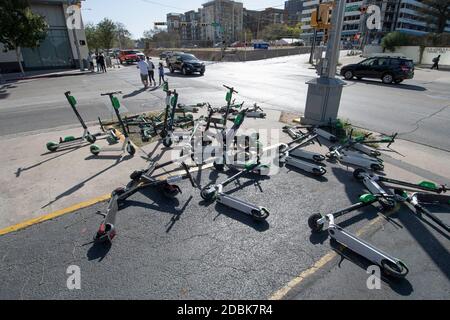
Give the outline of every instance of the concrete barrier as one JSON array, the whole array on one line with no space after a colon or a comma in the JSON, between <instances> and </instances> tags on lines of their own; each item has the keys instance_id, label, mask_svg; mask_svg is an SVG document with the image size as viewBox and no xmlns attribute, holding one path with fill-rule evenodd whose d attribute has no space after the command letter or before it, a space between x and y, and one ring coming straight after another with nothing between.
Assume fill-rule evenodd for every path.
<instances>
[{"instance_id":1,"label":"concrete barrier","mask_svg":"<svg viewBox=\"0 0 450 320\"><path fill-rule=\"evenodd\" d=\"M226 51L223 57L221 51L217 50L205 49L166 49L150 50L145 53L154 56L158 56L165 51L180 51L193 54L198 58L205 61L225 61L229 62L250 61L254 61L279 57L309 53L311 49L310 47L292 47L290 48L277 48L266 50L256 50L252 49L246 50L238 50Z\"/></svg>"}]
</instances>

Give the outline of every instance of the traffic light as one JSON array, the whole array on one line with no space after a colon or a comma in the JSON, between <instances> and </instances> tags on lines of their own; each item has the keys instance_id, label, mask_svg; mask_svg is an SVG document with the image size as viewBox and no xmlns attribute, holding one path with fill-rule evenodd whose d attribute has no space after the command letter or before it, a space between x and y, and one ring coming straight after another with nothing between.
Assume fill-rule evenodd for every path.
<instances>
[{"instance_id":1,"label":"traffic light","mask_svg":"<svg viewBox=\"0 0 450 320\"><path fill-rule=\"evenodd\" d=\"M360 13L363 15L367 13L368 7L366 6L361 6L359 9Z\"/></svg>"},{"instance_id":2,"label":"traffic light","mask_svg":"<svg viewBox=\"0 0 450 320\"><path fill-rule=\"evenodd\" d=\"M319 24L321 24L324 26L328 25L331 23L330 20L331 15L330 12L332 9L332 4L328 3L324 3L326 4L321 4L319 5L318 20Z\"/></svg>"},{"instance_id":3,"label":"traffic light","mask_svg":"<svg viewBox=\"0 0 450 320\"><path fill-rule=\"evenodd\" d=\"M313 12L312 10L311 17L311 24L310 22L311 27L316 28L319 26L318 21L318 12L319 11L315 10Z\"/></svg>"}]
</instances>

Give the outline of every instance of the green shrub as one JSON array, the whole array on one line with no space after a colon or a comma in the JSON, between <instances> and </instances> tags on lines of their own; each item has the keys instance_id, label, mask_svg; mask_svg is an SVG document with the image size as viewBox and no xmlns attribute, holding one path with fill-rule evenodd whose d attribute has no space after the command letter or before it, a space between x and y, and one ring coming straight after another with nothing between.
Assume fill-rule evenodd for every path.
<instances>
[{"instance_id":1,"label":"green shrub","mask_svg":"<svg viewBox=\"0 0 450 320\"><path fill-rule=\"evenodd\" d=\"M414 41L413 41L412 37L407 34L400 32L396 31L388 34L383 38L381 44L384 50L394 51L396 47L403 46L414 45Z\"/></svg>"}]
</instances>

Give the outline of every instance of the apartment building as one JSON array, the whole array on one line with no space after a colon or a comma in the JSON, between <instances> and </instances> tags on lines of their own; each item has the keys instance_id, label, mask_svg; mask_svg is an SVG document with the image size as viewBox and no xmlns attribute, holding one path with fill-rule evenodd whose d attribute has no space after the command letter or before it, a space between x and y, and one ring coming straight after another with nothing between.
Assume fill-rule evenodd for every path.
<instances>
[{"instance_id":1,"label":"apartment building","mask_svg":"<svg viewBox=\"0 0 450 320\"><path fill-rule=\"evenodd\" d=\"M427 33L433 31L427 24L419 9L425 5L419 0L347 0L342 36L343 40L353 41L357 35L362 37L364 43L379 42L385 34L394 31L398 31L418 35L422 35ZM313 30L310 25L311 17L311 12L321 3L327 2L330 0L319 0L307 1L303 0L303 9L301 15L301 21L303 24L303 31L302 38L309 43L313 40ZM368 5L376 5L380 7L381 13L381 20L382 30L369 30L367 27L367 16L361 15L360 8ZM323 32L318 32L318 41L322 41L324 34ZM450 32L450 21L448 21L446 32Z\"/></svg>"},{"instance_id":2,"label":"apartment building","mask_svg":"<svg viewBox=\"0 0 450 320\"><path fill-rule=\"evenodd\" d=\"M252 10L248 10L244 8L243 18L244 24L244 29L251 31L252 35L254 39L258 39L261 31L269 25L274 24L283 24L288 23L288 13L286 10L273 8L267 8L261 11Z\"/></svg>"},{"instance_id":3,"label":"apartment building","mask_svg":"<svg viewBox=\"0 0 450 320\"><path fill-rule=\"evenodd\" d=\"M240 40L242 34L244 29L243 14L244 10L243 3L230 0L214 0L203 4L203 7L201 11L201 20L206 26L202 30L202 39L206 41L211 41L215 43L224 41L230 43Z\"/></svg>"},{"instance_id":4,"label":"apartment building","mask_svg":"<svg viewBox=\"0 0 450 320\"><path fill-rule=\"evenodd\" d=\"M303 8L303 4L304 0L290 0L285 2L285 9L287 16L289 26L290 25L294 25L301 21L301 16Z\"/></svg>"}]
</instances>

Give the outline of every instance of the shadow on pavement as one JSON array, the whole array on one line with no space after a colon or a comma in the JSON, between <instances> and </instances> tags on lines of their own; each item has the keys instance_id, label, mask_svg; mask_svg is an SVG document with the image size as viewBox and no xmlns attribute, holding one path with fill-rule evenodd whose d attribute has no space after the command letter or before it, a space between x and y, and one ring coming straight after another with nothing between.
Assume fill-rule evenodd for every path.
<instances>
[{"instance_id":1,"label":"shadow on pavement","mask_svg":"<svg viewBox=\"0 0 450 320\"><path fill-rule=\"evenodd\" d=\"M373 263L361 256L357 254L333 240L331 240L330 244L333 250L339 255L341 259L338 265L339 269L343 261L347 260L351 262L355 265L359 267L364 271L367 271L370 266L373 266ZM412 284L406 279L400 279L388 277L382 273L381 276L381 280L386 284L394 291L399 294L403 296L410 296L414 290Z\"/></svg>"},{"instance_id":2,"label":"shadow on pavement","mask_svg":"<svg viewBox=\"0 0 450 320\"><path fill-rule=\"evenodd\" d=\"M419 246L424 250L438 268L444 273L446 277L450 280L450 254L447 248L443 246L441 242L428 230L422 222L409 212L404 213L400 214L398 218L406 229L416 241Z\"/></svg>"},{"instance_id":3,"label":"shadow on pavement","mask_svg":"<svg viewBox=\"0 0 450 320\"><path fill-rule=\"evenodd\" d=\"M362 83L371 85L375 85L383 87L396 88L406 90L416 91L420 91L423 92L429 90L424 87L416 85L406 84L403 83L399 84L385 84L379 80L345 80L348 82L354 84L358 83Z\"/></svg>"},{"instance_id":4,"label":"shadow on pavement","mask_svg":"<svg viewBox=\"0 0 450 320\"><path fill-rule=\"evenodd\" d=\"M118 158L115 163L86 179L74 186L59 195L53 200L40 209L44 209L55 203L63 198L69 196L79 190L83 188L86 183L92 180L120 164L122 162L128 160L132 158L131 156L127 156L123 158Z\"/></svg>"},{"instance_id":5,"label":"shadow on pavement","mask_svg":"<svg viewBox=\"0 0 450 320\"><path fill-rule=\"evenodd\" d=\"M22 168L23 167L18 168L16 172L15 171L16 178L19 178L21 174L22 173L38 167L44 164L61 157L71 153L85 146L79 146L77 147L76 147L64 150L68 152L58 154L54 157L47 159L28 167ZM42 155L43 156L51 154L55 154L53 153L47 153Z\"/></svg>"},{"instance_id":6,"label":"shadow on pavement","mask_svg":"<svg viewBox=\"0 0 450 320\"><path fill-rule=\"evenodd\" d=\"M109 242L105 242L107 243L94 243L89 249L87 252L87 257L89 261L98 260L98 262L102 262L102 261L106 256L112 248L112 244Z\"/></svg>"},{"instance_id":7,"label":"shadow on pavement","mask_svg":"<svg viewBox=\"0 0 450 320\"><path fill-rule=\"evenodd\" d=\"M1 86L0 87L0 101L1 99L5 99L11 94L6 90L11 89L18 87L10 84L6 84Z\"/></svg>"},{"instance_id":8,"label":"shadow on pavement","mask_svg":"<svg viewBox=\"0 0 450 320\"><path fill-rule=\"evenodd\" d=\"M257 221L251 217L251 216L233 209L217 203L215 208L217 212L217 216L213 219L215 220L222 215L241 223L248 226L252 228L258 232L264 232L270 229L270 224L266 221Z\"/></svg>"},{"instance_id":9,"label":"shadow on pavement","mask_svg":"<svg viewBox=\"0 0 450 320\"><path fill-rule=\"evenodd\" d=\"M123 95L123 99L125 99L129 98L134 97L142 93L146 92L147 89L146 88L143 88L136 90L128 94Z\"/></svg>"}]
</instances>

